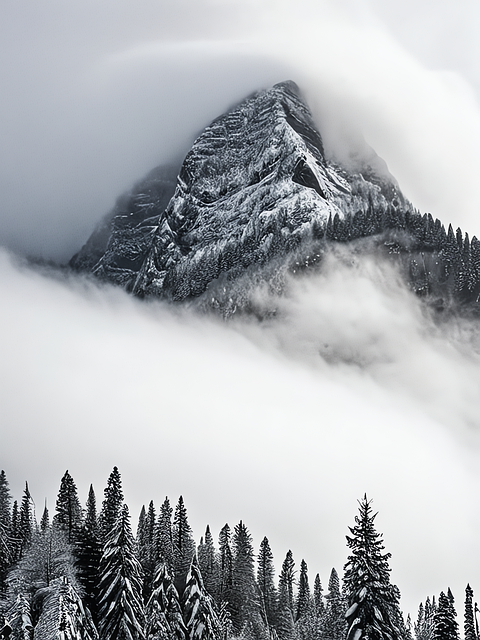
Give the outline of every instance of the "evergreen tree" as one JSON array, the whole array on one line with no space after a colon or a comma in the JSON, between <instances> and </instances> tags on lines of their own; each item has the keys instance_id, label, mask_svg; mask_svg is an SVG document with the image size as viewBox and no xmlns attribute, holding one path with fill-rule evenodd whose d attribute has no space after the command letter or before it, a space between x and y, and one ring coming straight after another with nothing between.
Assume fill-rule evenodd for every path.
<instances>
[{"instance_id":1,"label":"evergreen tree","mask_svg":"<svg viewBox=\"0 0 480 640\"><path fill-rule=\"evenodd\" d=\"M11 496L9 487L9 483L4 470L0 470L0 527L8 531L9 531L11 524Z\"/></svg>"},{"instance_id":2,"label":"evergreen tree","mask_svg":"<svg viewBox=\"0 0 480 640\"><path fill-rule=\"evenodd\" d=\"M144 600L148 601L151 591L155 568L157 561L155 539L156 517L155 509L153 501L150 501L147 514L142 507L143 518L140 516L136 542L137 550L137 555L142 567L144 575L144 585L143 592Z\"/></svg>"},{"instance_id":3,"label":"evergreen tree","mask_svg":"<svg viewBox=\"0 0 480 640\"><path fill-rule=\"evenodd\" d=\"M29 547L31 543L34 530L34 519L32 507L33 501L29 491L28 482L26 482L25 490L24 491L20 508L19 523L19 536L20 540L19 557L21 558Z\"/></svg>"},{"instance_id":4,"label":"evergreen tree","mask_svg":"<svg viewBox=\"0 0 480 640\"><path fill-rule=\"evenodd\" d=\"M185 589L183 596L183 607L184 619L187 629L189 640L216 640L219 628L219 622L214 607L212 598L205 590L196 555L194 555L189 572Z\"/></svg>"},{"instance_id":5,"label":"evergreen tree","mask_svg":"<svg viewBox=\"0 0 480 640\"><path fill-rule=\"evenodd\" d=\"M323 589L320 577L317 572L314 583L314 603L315 611L317 618L322 619L325 613L325 605L323 597Z\"/></svg>"},{"instance_id":6,"label":"evergreen tree","mask_svg":"<svg viewBox=\"0 0 480 640\"><path fill-rule=\"evenodd\" d=\"M262 602L262 607L265 613L266 621L271 629L275 626L277 605L277 595L274 580L275 570L274 572L273 556L268 539L265 536L260 545L257 561L257 583L260 591Z\"/></svg>"},{"instance_id":7,"label":"evergreen tree","mask_svg":"<svg viewBox=\"0 0 480 640\"><path fill-rule=\"evenodd\" d=\"M279 593L282 589L286 597L286 603L291 613L293 620L294 618L294 596L295 574L294 567L295 565L292 552L289 550L286 555L285 560L284 560L279 578Z\"/></svg>"},{"instance_id":8,"label":"evergreen tree","mask_svg":"<svg viewBox=\"0 0 480 640\"><path fill-rule=\"evenodd\" d=\"M424 605L421 603L419 607L417 622L414 626L414 632L417 640L432 640L434 631L434 617L436 609L435 600L434 598L432 603L428 596Z\"/></svg>"},{"instance_id":9,"label":"evergreen tree","mask_svg":"<svg viewBox=\"0 0 480 640\"><path fill-rule=\"evenodd\" d=\"M434 627L433 640L458 640L459 636L458 631L458 625L455 619L456 615L452 600L442 591L440 594L438 602L438 606L434 616Z\"/></svg>"},{"instance_id":10,"label":"evergreen tree","mask_svg":"<svg viewBox=\"0 0 480 640\"><path fill-rule=\"evenodd\" d=\"M98 575L100 560L102 553L102 548L99 535L96 506L96 496L92 485L90 485L86 508L84 521L79 533L75 547L76 565L79 580L85 592L85 601L95 621L97 621L97 599Z\"/></svg>"},{"instance_id":11,"label":"evergreen tree","mask_svg":"<svg viewBox=\"0 0 480 640\"><path fill-rule=\"evenodd\" d=\"M172 516L173 510L170 504L168 497L166 497L160 509L155 530L155 556L156 562L161 562L165 563L169 576L173 575L174 567L173 537L172 526Z\"/></svg>"},{"instance_id":12,"label":"evergreen tree","mask_svg":"<svg viewBox=\"0 0 480 640\"><path fill-rule=\"evenodd\" d=\"M41 591L41 613L34 632L34 640L52 640L53 638L61 640L98 640L98 634L88 610L84 608L82 601L77 591L66 577L55 579L48 589Z\"/></svg>"},{"instance_id":13,"label":"evergreen tree","mask_svg":"<svg viewBox=\"0 0 480 640\"><path fill-rule=\"evenodd\" d=\"M5 585L5 580L8 568L14 562L14 542L11 537L11 514L10 507L11 497L9 489L9 484L3 469L0 473L0 594L4 591Z\"/></svg>"},{"instance_id":14,"label":"evergreen tree","mask_svg":"<svg viewBox=\"0 0 480 640\"><path fill-rule=\"evenodd\" d=\"M204 588L212 597L216 597L216 563L214 542L210 530L209 525L207 525L204 539L202 539L197 552L198 562L199 568L203 578Z\"/></svg>"},{"instance_id":15,"label":"evergreen tree","mask_svg":"<svg viewBox=\"0 0 480 640\"><path fill-rule=\"evenodd\" d=\"M230 599L233 626L236 631L240 632L246 623L255 621L260 612L259 605L256 596L256 591L254 567L254 554L251 535L244 523L241 521L234 527L233 546L232 588Z\"/></svg>"},{"instance_id":16,"label":"evergreen tree","mask_svg":"<svg viewBox=\"0 0 480 640\"><path fill-rule=\"evenodd\" d=\"M20 558L21 548L20 514L18 506L18 502L15 500L13 504L12 511L10 531L10 539L11 543L10 548L10 554L11 562L14 563Z\"/></svg>"},{"instance_id":17,"label":"evergreen tree","mask_svg":"<svg viewBox=\"0 0 480 640\"><path fill-rule=\"evenodd\" d=\"M277 626L278 636L280 640L293 640L295 637L293 606L294 565L292 552L289 550L283 563L279 579L278 593Z\"/></svg>"},{"instance_id":18,"label":"evergreen tree","mask_svg":"<svg viewBox=\"0 0 480 640\"><path fill-rule=\"evenodd\" d=\"M172 529L173 537L174 567L174 581L177 592L182 593L184 588L187 575L195 550L195 546L192 531L188 521L187 511L182 496L180 496L175 510Z\"/></svg>"},{"instance_id":19,"label":"evergreen tree","mask_svg":"<svg viewBox=\"0 0 480 640\"><path fill-rule=\"evenodd\" d=\"M118 468L115 465L107 481L107 486L104 490L104 498L99 518L99 532L102 543L106 540L116 523L122 512L123 498L124 500L121 478Z\"/></svg>"},{"instance_id":20,"label":"evergreen tree","mask_svg":"<svg viewBox=\"0 0 480 640\"><path fill-rule=\"evenodd\" d=\"M299 580L299 584L296 602L296 615L295 620L297 621L303 617L309 612L311 600L310 588L308 578L308 568L306 562L302 558L300 569Z\"/></svg>"},{"instance_id":21,"label":"evergreen tree","mask_svg":"<svg viewBox=\"0 0 480 640\"><path fill-rule=\"evenodd\" d=\"M326 639L333 640L338 640L343 639L345 632L345 609L340 587L340 582L336 569L332 568L329 579L328 586L328 592L326 596L326 601L324 623L324 633Z\"/></svg>"},{"instance_id":22,"label":"evergreen tree","mask_svg":"<svg viewBox=\"0 0 480 640\"><path fill-rule=\"evenodd\" d=\"M62 478L56 504L56 512L52 523L66 533L68 543L74 543L81 525L82 519L82 508L78 497L76 485L72 477L67 470Z\"/></svg>"},{"instance_id":23,"label":"evergreen tree","mask_svg":"<svg viewBox=\"0 0 480 640\"><path fill-rule=\"evenodd\" d=\"M142 572L140 564L135 556L133 536L131 530L128 507L124 504L120 516L111 530L106 539L99 569L99 628L101 640L144 640L144 613L142 599Z\"/></svg>"},{"instance_id":24,"label":"evergreen tree","mask_svg":"<svg viewBox=\"0 0 480 640\"><path fill-rule=\"evenodd\" d=\"M45 500L45 504L43 513L40 522L40 531L43 532L47 531L50 527L50 519L46 501Z\"/></svg>"},{"instance_id":25,"label":"evergreen tree","mask_svg":"<svg viewBox=\"0 0 480 640\"><path fill-rule=\"evenodd\" d=\"M375 530L374 521L377 514L372 514L371 503L366 496L359 503L359 515L355 517L355 526L350 528L351 536L347 536L347 544L351 552L345 565L344 584L348 609L345 615L347 622L347 640L359 640L364 637L370 640L398 640L400 633L394 622L398 614L398 590L394 589L390 582L389 553L383 553L384 548L382 536Z\"/></svg>"},{"instance_id":26,"label":"evergreen tree","mask_svg":"<svg viewBox=\"0 0 480 640\"><path fill-rule=\"evenodd\" d=\"M185 640L188 636L187 630L184 622L180 603L178 593L168 572L168 568L164 562L160 562L157 566L152 586L152 592L146 607L146 611L147 627L146 628L147 640Z\"/></svg>"},{"instance_id":27,"label":"evergreen tree","mask_svg":"<svg viewBox=\"0 0 480 640\"><path fill-rule=\"evenodd\" d=\"M217 565L218 569L217 588L217 603L226 602L230 602L233 580L232 571L233 573L233 556L231 548L231 529L227 523L221 530L219 536L219 557ZM229 606L229 612L231 615L231 610Z\"/></svg>"},{"instance_id":28,"label":"evergreen tree","mask_svg":"<svg viewBox=\"0 0 480 640\"><path fill-rule=\"evenodd\" d=\"M472 604L473 598L473 591L468 583L465 590L465 600L464 623L464 636L465 640L477 640L477 634L476 636L474 613Z\"/></svg>"}]
</instances>

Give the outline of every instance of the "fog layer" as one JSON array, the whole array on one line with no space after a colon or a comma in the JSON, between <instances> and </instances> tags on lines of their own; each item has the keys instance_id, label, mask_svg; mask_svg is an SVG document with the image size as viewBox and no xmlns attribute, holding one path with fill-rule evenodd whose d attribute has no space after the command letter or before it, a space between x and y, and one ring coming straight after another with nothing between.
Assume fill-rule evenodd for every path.
<instances>
[{"instance_id":1,"label":"fog layer","mask_svg":"<svg viewBox=\"0 0 480 640\"><path fill-rule=\"evenodd\" d=\"M454 323L437 329L388 268L364 259L351 266L337 256L330 256L321 273L291 281L288 294L280 300L278 318L266 323L209 319L155 302L142 304L116 289L100 288L85 282L55 280L15 265L7 255L1 254L0 294L4 303L0 369L4 459L2 463L18 498L27 478L38 506L46 496L52 509L60 477L67 467L84 495L93 481L99 500L111 467L118 465L124 478L126 497L136 515L142 503L183 494L198 538L208 521L216 535L226 520L232 525L242 518L250 527L257 543L267 534L279 562L291 546L298 563L302 556L326 581L332 564L340 570L345 558L344 536L356 510L356 500L366 491L382 514L379 523L393 557L394 578L405 596L404 606L413 613L420 599L449 585L459 594L480 568L475 551L479 517L473 506L479 487L477 458L479 417L477 412L480 377L477 354L470 348L478 339L478 328Z\"/></svg>"}]
</instances>

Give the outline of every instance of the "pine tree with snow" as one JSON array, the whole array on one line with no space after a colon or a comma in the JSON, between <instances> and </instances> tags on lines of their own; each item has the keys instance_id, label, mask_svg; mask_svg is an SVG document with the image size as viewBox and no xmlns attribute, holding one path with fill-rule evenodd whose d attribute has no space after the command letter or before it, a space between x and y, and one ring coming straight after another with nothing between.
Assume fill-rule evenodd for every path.
<instances>
[{"instance_id":1,"label":"pine tree with snow","mask_svg":"<svg viewBox=\"0 0 480 640\"><path fill-rule=\"evenodd\" d=\"M166 497L160 508L155 529L155 558L157 563L161 562L165 563L169 575L173 575L174 567L173 535L172 528L172 518L173 510L170 504L168 497Z\"/></svg>"},{"instance_id":2,"label":"pine tree with snow","mask_svg":"<svg viewBox=\"0 0 480 640\"><path fill-rule=\"evenodd\" d=\"M455 619L456 615L452 600L442 591L439 596L438 605L434 617L434 625L433 640L458 640L459 636L458 629L458 625Z\"/></svg>"},{"instance_id":3,"label":"pine tree with snow","mask_svg":"<svg viewBox=\"0 0 480 640\"><path fill-rule=\"evenodd\" d=\"M145 601L148 601L151 591L155 568L157 562L156 553L155 537L156 519L155 507L153 501L150 501L148 511L143 508L139 519L139 523L136 540L137 556L142 566L144 577L143 595Z\"/></svg>"},{"instance_id":4,"label":"pine tree with snow","mask_svg":"<svg viewBox=\"0 0 480 640\"><path fill-rule=\"evenodd\" d=\"M339 640L344 638L345 632L345 608L343 598L340 589L340 581L336 569L332 568L329 579L328 586L328 592L325 598L326 599L325 612L323 624L325 637L330 640Z\"/></svg>"},{"instance_id":5,"label":"pine tree with snow","mask_svg":"<svg viewBox=\"0 0 480 640\"><path fill-rule=\"evenodd\" d=\"M66 533L68 543L74 543L78 534L82 521L82 510L77 491L76 485L72 477L67 470L62 478L56 503L56 510L52 523Z\"/></svg>"},{"instance_id":6,"label":"pine tree with snow","mask_svg":"<svg viewBox=\"0 0 480 640\"><path fill-rule=\"evenodd\" d=\"M281 572L279 578L279 593L281 589L286 595L286 603L292 615L292 618L295 619L294 600L294 589L296 581L295 578L295 569L294 571L295 564L291 550L290 549L287 553L282 565Z\"/></svg>"},{"instance_id":7,"label":"pine tree with snow","mask_svg":"<svg viewBox=\"0 0 480 640\"><path fill-rule=\"evenodd\" d=\"M8 568L14 562L14 542L11 537L11 513L10 506L11 498L8 481L5 473L2 469L0 473L0 596L5 588L5 580Z\"/></svg>"},{"instance_id":8,"label":"pine tree with snow","mask_svg":"<svg viewBox=\"0 0 480 640\"><path fill-rule=\"evenodd\" d=\"M293 588L295 580L294 575L294 564L292 552L289 550L283 563L279 578L278 595L278 605L276 617L276 628L279 640L293 640L295 636L293 601Z\"/></svg>"},{"instance_id":9,"label":"pine tree with snow","mask_svg":"<svg viewBox=\"0 0 480 640\"><path fill-rule=\"evenodd\" d=\"M364 637L370 640L399 640L400 632L395 625L395 619L399 616L398 599L398 592L390 582L389 553L384 553L383 539L374 526L374 521L377 514L372 514L371 502L365 496L359 503L359 515L355 517L355 526L349 528L352 535L347 537L347 544L350 550L350 555L345 566L344 583L348 609L345 615L347 622L347 640L359 640Z\"/></svg>"},{"instance_id":10,"label":"pine tree with snow","mask_svg":"<svg viewBox=\"0 0 480 640\"><path fill-rule=\"evenodd\" d=\"M107 481L107 486L104 490L104 498L101 511L98 519L100 539L103 543L109 535L110 532L114 527L122 512L123 498L124 500L121 477L118 469L115 465Z\"/></svg>"},{"instance_id":11,"label":"pine tree with snow","mask_svg":"<svg viewBox=\"0 0 480 640\"><path fill-rule=\"evenodd\" d=\"M34 630L33 640L98 640L98 632L93 622L89 611L85 607L77 591L67 578L61 577L53 581L47 589L38 594L41 598L41 613Z\"/></svg>"},{"instance_id":12,"label":"pine tree with snow","mask_svg":"<svg viewBox=\"0 0 480 640\"><path fill-rule=\"evenodd\" d=\"M219 535L219 547L217 567L218 574L217 581L217 603L225 602L229 603L231 595L232 589L233 556L231 546L231 529L227 523L222 528ZM228 609L231 615L231 610L229 606Z\"/></svg>"},{"instance_id":13,"label":"pine tree with snow","mask_svg":"<svg viewBox=\"0 0 480 640\"><path fill-rule=\"evenodd\" d=\"M78 578L84 590L86 604L92 614L95 621L97 620L97 601L98 575L100 560L102 553L102 546L100 540L97 518L96 503L96 496L92 485L90 485L84 520L78 535L77 542L74 549L76 560L76 567L78 574Z\"/></svg>"},{"instance_id":14,"label":"pine tree with snow","mask_svg":"<svg viewBox=\"0 0 480 640\"><path fill-rule=\"evenodd\" d=\"M232 587L230 601L233 625L236 631L240 632L247 621L259 613L259 604L256 598L256 591L254 567L254 554L252 540L250 533L244 523L241 521L234 527L233 546Z\"/></svg>"},{"instance_id":15,"label":"pine tree with snow","mask_svg":"<svg viewBox=\"0 0 480 640\"><path fill-rule=\"evenodd\" d=\"M219 632L219 623L217 615L214 608L213 600L204 588L203 579L198 564L198 560L196 555L194 555L188 576L183 596L183 609L184 619L190 640L217 640Z\"/></svg>"},{"instance_id":16,"label":"pine tree with snow","mask_svg":"<svg viewBox=\"0 0 480 640\"><path fill-rule=\"evenodd\" d=\"M19 535L20 539L19 552L20 559L25 554L31 543L34 530L33 500L29 491L28 482L26 482L19 513Z\"/></svg>"},{"instance_id":17,"label":"pine tree with snow","mask_svg":"<svg viewBox=\"0 0 480 640\"><path fill-rule=\"evenodd\" d=\"M40 531L43 532L47 531L50 527L50 519L46 501L45 500L44 512L43 510L42 516L40 522Z\"/></svg>"},{"instance_id":18,"label":"pine tree with snow","mask_svg":"<svg viewBox=\"0 0 480 640\"><path fill-rule=\"evenodd\" d=\"M323 595L323 587L321 582L320 575L317 573L315 577L313 598L315 610L317 617L323 618L325 611L325 605Z\"/></svg>"},{"instance_id":19,"label":"pine tree with snow","mask_svg":"<svg viewBox=\"0 0 480 640\"><path fill-rule=\"evenodd\" d=\"M414 632L416 640L432 640L434 631L434 617L436 608L434 603L432 604L428 596L425 603L426 604L420 603L418 611L417 621L414 625Z\"/></svg>"},{"instance_id":20,"label":"pine tree with snow","mask_svg":"<svg viewBox=\"0 0 480 640\"><path fill-rule=\"evenodd\" d=\"M261 595L262 607L265 613L265 617L269 627L271 628L275 627L277 606L277 593L274 580L275 576L275 572L273 562L273 556L268 539L265 536L260 545L259 552L257 558L257 582Z\"/></svg>"},{"instance_id":21,"label":"pine tree with snow","mask_svg":"<svg viewBox=\"0 0 480 640\"><path fill-rule=\"evenodd\" d=\"M13 504L12 511L10 530L9 535L11 543L10 548L11 556L11 560L12 564L19 560L21 551L21 541L20 518L20 514L18 506L18 502L15 500Z\"/></svg>"},{"instance_id":22,"label":"pine tree with snow","mask_svg":"<svg viewBox=\"0 0 480 640\"><path fill-rule=\"evenodd\" d=\"M120 515L105 541L104 548L100 563L99 574L99 582L98 615L100 636L101 640L143 640L145 623L142 596L142 568L135 555L134 541L131 529L128 507L124 504Z\"/></svg>"},{"instance_id":23,"label":"pine tree with snow","mask_svg":"<svg viewBox=\"0 0 480 640\"><path fill-rule=\"evenodd\" d=\"M310 587L308 579L308 570L307 563L302 558L300 569L298 588L295 611L296 610L295 621L297 621L303 617L309 612L311 601Z\"/></svg>"},{"instance_id":24,"label":"pine tree with snow","mask_svg":"<svg viewBox=\"0 0 480 640\"><path fill-rule=\"evenodd\" d=\"M465 590L465 598L464 621L464 636L465 640L477 640L473 607L473 590L468 583Z\"/></svg>"},{"instance_id":25,"label":"pine tree with snow","mask_svg":"<svg viewBox=\"0 0 480 640\"><path fill-rule=\"evenodd\" d=\"M172 633L167 617L169 606L167 595L168 590L172 582L165 563L161 561L157 566L152 586L152 591L145 610L146 626L145 634L146 640L170 640Z\"/></svg>"},{"instance_id":26,"label":"pine tree with snow","mask_svg":"<svg viewBox=\"0 0 480 640\"><path fill-rule=\"evenodd\" d=\"M205 590L213 597L216 598L216 554L212 535L211 534L209 525L206 526L205 537L201 541L197 551L198 563L202 576Z\"/></svg>"},{"instance_id":27,"label":"pine tree with snow","mask_svg":"<svg viewBox=\"0 0 480 640\"><path fill-rule=\"evenodd\" d=\"M175 510L172 529L173 539L174 565L174 581L177 592L182 593L185 586L186 579L195 550L195 545L192 530L188 521L187 511L182 496L180 496Z\"/></svg>"}]
</instances>

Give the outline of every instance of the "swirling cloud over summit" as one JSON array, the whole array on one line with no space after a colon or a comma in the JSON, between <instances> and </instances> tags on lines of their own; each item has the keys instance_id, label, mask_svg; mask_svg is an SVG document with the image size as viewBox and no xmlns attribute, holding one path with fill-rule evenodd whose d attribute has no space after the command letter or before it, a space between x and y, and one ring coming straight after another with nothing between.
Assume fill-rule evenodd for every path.
<instances>
[{"instance_id":1,"label":"swirling cloud over summit","mask_svg":"<svg viewBox=\"0 0 480 640\"><path fill-rule=\"evenodd\" d=\"M141 12L131 3L62 3L52 0L41 3L4 4L0 10L2 104L0 168L2 198L0 243L20 252L64 261L80 246L102 215L112 207L116 197L157 164L181 159L200 130L218 115L251 92L289 78L296 80L308 98L328 147L339 156L347 156L353 141L363 135L385 160L407 195L418 207L477 234L475 178L480 166L480 123L476 75L471 72L478 11L465 0L465 21L456 27L456 38L462 42L463 57L456 59L446 54L452 48L436 36L450 14L441 2L432 12L426 0L401 12L402 19L389 20L400 12L395 1L379 7L373 2L301 2L293 9L288 2L214 2L207 0L170 3L144 2ZM416 15L426 15L424 33L432 35L428 61L420 47ZM472 58L466 56L470 42Z\"/></svg>"}]
</instances>

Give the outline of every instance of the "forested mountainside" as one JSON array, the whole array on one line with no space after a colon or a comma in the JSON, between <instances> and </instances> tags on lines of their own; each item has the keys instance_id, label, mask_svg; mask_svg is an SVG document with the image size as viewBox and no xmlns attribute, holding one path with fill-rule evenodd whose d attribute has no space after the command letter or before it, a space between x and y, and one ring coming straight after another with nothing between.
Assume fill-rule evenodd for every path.
<instances>
[{"instance_id":1,"label":"forested mountainside","mask_svg":"<svg viewBox=\"0 0 480 640\"><path fill-rule=\"evenodd\" d=\"M195 300L200 306L213 307L225 315L252 308L252 285L266 281L274 292L282 293L286 276L302 269L318 268L326 251L337 243L348 243L353 252L375 252L395 260L410 287L440 310L454 306L467 312L480 310L480 244L477 238L418 211L404 198L395 181L372 150L369 160L358 161L355 169L340 166L325 157L322 140L296 84L287 81L252 96L208 126L193 144L178 173L175 167L159 167L120 200L70 262L70 267L124 287L138 296L158 296L172 301Z\"/></svg>"},{"instance_id":2,"label":"forested mountainside","mask_svg":"<svg viewBox=\"0 0 480 640\"><path fill-rule=\"evenodd\" d=\"M237 638L256 640L458 640L459 634L453 596L450 590L420 604L416 623L404 619L399 606L400 592L390 580L389 553L385 552L382 537L375 529L375 515L366 495L359 502L359 511L346 539L348 554L341 583L337 571L332 568L325 593L318 573L311 584L307 564L302 559L298 572L291 550L287 552L276 581L273 555L267 537L262 538L257 555L247 526L241 521L232 528L226 523L219 533L217 548L208 525L197 546L182 496L173 509L167 496L157 511L152 500L141 512L135 538L132 533L128 506L124 502L122 480L117 466L109 476L99 513L92 485L84 509L79 499L76 484L67 470L62 477L52 520L46 506L37 524L32 499L27 483L20 504L12 499L4 470L0 474L0 637L16 640L227 640ZM478 640L473 607L473 592L468 584L465 591L464 640Z\"/></svg>"}]
</instances>

